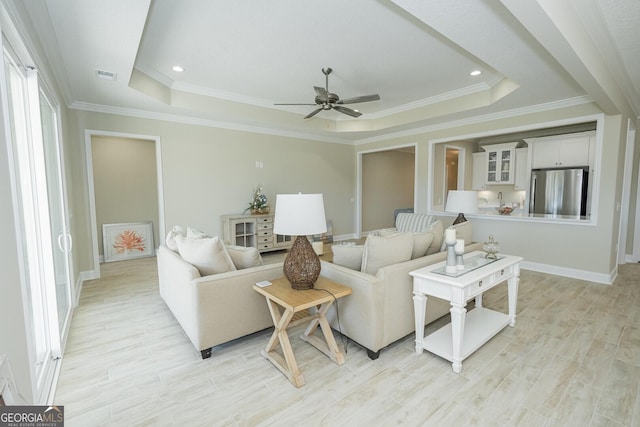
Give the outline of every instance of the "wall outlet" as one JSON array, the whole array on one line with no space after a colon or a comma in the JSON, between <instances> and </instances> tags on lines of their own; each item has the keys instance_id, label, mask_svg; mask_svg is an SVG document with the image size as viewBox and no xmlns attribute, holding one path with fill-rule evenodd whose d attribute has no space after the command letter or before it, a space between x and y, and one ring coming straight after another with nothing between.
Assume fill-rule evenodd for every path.
<instances>
[{"instance_id":1,"label":"wall outlet","mask_svg":"<svg viewBox=\"0 0 640 427\"><path fill-rule=\"evenodd\" d=\"M256 161L255 163L255 167L257 168L261 168L265 167L263 165L263 161Z\"/></svg>"}]
</instances>

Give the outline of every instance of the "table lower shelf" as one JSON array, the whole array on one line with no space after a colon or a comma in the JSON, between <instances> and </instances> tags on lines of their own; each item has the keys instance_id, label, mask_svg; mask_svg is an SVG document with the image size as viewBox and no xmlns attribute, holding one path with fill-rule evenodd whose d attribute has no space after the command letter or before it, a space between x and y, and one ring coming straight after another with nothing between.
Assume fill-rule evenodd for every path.
<instances>
[{"instance_id":1,"label":"table lower shelf","mask_svg":"<svg viewBox=\"0 0 640 427\"><path fill-rule=\"evenodd\" d=\"M460 356L462 361L511 323L511 318L506 314L482 307L478 307L466 313L461 353ZM445 359L453 362L452 329L451 322L423 339L422 348Z\"/></svg>"}]
</instances>

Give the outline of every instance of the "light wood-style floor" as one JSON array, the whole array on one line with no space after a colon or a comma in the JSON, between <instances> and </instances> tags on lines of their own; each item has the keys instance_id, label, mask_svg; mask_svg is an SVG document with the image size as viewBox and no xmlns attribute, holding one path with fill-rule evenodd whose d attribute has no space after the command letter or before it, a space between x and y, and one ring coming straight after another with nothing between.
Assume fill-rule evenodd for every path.
<instances>
[{"instance_id":1,"label":"light wood-style floor","mask_svg":"<svg viewBox=\"0 0 640 427\"><path fill-rule=\"evenodd\" d=\"M215 349L211 358L203 361L158 295L155 257L102 265L102 279L85 283L74 317L62 367L55 403L65 406L66 426L131 425L228 426L276 425L281 426L386 426L399 424L413 426L640 426L640 265L623 265L615 285L609 286L526 271L521 274L517 326L505 329L463 363L462 374L453 374L449 363L427 352L416 355L411 335L382 351L377 361L368 360L366 352L352 342L348 345L345 365L339 366L298 338L304 327L290 331L291 341L307 385L298 390L260 354L272 331L267 330ZM484 306L506 310L506 284L485 294Z\"/></svg>"}]
</instances>

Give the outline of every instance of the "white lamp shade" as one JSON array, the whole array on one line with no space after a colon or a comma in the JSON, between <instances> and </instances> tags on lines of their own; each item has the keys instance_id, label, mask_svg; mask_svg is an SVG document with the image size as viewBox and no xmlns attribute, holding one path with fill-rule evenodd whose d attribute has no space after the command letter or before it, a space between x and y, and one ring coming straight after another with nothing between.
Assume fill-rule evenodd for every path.
<instances>
[{"instance_id":1,"label":"white lamp shade","mask_svg":"<svg viewBox=\"0 0 640 427\"><path fill-rule=\"evenodd\" d=\"M276 197L274 226L274 233L282 235L297 236L305 236L323 233L327 231L326 221L322 194L278 194Z\"/></svg>"},{"instance_id":2,"label":"white lamp shade","mask_svg":"<svg viewBox=\"0 0 640 427\"><path fill-rule=\"evenodd\" d=\"M478 199L476 191L450 190L448 193L445 211L457 213L473 213L478 212Z\"/></svg>"}]
</instances>

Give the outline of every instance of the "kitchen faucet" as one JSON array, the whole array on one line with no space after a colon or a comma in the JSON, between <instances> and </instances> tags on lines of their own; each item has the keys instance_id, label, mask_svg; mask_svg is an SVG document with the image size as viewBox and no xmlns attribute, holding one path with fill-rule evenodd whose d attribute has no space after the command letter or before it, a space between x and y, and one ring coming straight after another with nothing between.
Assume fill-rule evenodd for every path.
<instances>
[{"instance_id":1,"label":"kitchen faucet","mask_svg":"<svg viewBox=\"0 0 640 427\"><path fill-rule=\"evenodd\" d=\"M504 206L503 205L503 196L502 192L498 192L499 206L500 207Z\"/></svg>"}]
</instances>

